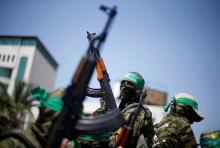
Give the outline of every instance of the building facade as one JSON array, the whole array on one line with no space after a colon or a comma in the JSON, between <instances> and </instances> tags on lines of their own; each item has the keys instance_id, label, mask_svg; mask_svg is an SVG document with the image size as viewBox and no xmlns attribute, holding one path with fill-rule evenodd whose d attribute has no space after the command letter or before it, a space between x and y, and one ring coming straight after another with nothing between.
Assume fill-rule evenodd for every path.
<instances>
[{"instance_id":1,"label":"building facade","mask_svg":"<svg viewBox=\"0 0 220 148\"><path fill-rule=\"evenodd\" d=\"M13 94L15 86L16 80L37 85L39 85L45 88L50 91L54 88L56 76L58 65L54 58L50 54L42 43L37 37L31 36L0 36L0 91L5 90L11 95Z\"/></svg>"},{"instance_id":2,"label":"building facade","mask_svg":"<svg viewBox=\"0 0 220 148\"><path fill-rule=\"evenodd\" d=\"M151 86L152 87L146 87L144 91L144 93L147 93L147 96L144 98L144 102L152 113L152 116L153 124L159 123L163 118L164 117L166 116L166 112L163 110L163 106L167 104L167 99L168 95L166 91L158 89L159 88L155 88Z\"/></svg>"}]
</instances>

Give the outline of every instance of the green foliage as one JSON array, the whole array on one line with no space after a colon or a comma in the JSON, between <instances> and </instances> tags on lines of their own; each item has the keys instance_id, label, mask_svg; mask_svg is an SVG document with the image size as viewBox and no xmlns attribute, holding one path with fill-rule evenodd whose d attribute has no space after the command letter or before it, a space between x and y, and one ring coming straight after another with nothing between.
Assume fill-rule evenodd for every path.
<instances>
[{"instance_id":1,"label":"green foliage","mask_svg":"<svg viewBox=\"0 0 220 148\"><path fill-rule=\"evenodd\" d=\"M33 100L30 96L30 90L32 89L33 85L24 83L25 82L16 81L14 94L15 95L11 96L5 91L1 91L0 94L0 120L1 118L0 126L0 130L4 130L5 127L9 129L12 128L22 128L24 124L25 117L27 113L32 116L33 116L31 113L32 102Z\"/></svg>"},{"instance_id":2,"label":"green foliage","mask_svg":"<svg viewBox=\"0 0 220 148\"><path fill-rule=\"evenodd\" d=\"M30 92L33 87L33 84L28 84L24 82L18 81L16 81L15 89L13 98L16 104L20 106L22 108L26 110L30 111L30 110L33 105L32 106L33 99L31 98L31 94Z\"/></svg>"}]
</instances>

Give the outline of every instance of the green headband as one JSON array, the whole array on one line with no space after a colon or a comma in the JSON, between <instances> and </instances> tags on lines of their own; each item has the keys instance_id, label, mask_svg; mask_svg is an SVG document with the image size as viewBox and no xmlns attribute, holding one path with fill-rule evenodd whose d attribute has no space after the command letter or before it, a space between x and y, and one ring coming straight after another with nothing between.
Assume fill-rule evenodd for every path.
<instances>
[{"instance_id":1,"label":"green headband","mask_svg":"<svg viewBox=\"0 0 220 148\"><path fill-rule=\"evenodd\" d=\"M198 110L198 105L196 101L190 99L185 97L181 98L178 98L172 97L172 99L167 105L163 107L164 111L167 112L170 106L175 103L179 103L185 105L191 106L193 108Z\"/></svg>"},{"instance_id":2,"label":"green headband","mask_svg":"<svg viewBox=\"0 0 220 148\"><path fill-rule=\"evenodd\" d=\"M127 73L124 77L123 79L128 80L134 83L138 88L142 90L144 86L144 82L145 83L143 78L142 78L136 74L131 72L132 73Z\"/></svg>"},{"instance_id":3,"label":"green headband","mask_svg":"<svg viewBox=\"0 0 220 148\"><path fill-rule=\"evenodd\" d=\"M61 111L63 107L63 102L61 98L62 97L50 97L48 98L49 95L47 91L44 89L38 86L39 87L36 87L31 90L31 94L33 98L39 101L38 107L42 107L44 106L49 108L55 111Z\"/></svg>"}]
</instances>

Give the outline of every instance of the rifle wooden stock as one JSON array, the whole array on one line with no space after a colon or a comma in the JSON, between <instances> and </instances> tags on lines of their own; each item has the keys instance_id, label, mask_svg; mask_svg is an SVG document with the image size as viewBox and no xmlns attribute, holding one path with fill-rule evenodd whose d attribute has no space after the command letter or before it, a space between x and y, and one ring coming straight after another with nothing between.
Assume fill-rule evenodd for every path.
<instances>
[{"instance_id":1,"label":"rifle wooden stock","mask_svg":"<svg viewBox=\"0 0 220 148\"><path fill-rule=\"evenodd\" d=\"M103 76L104 78L103 74L103 70L101 66L101 64L98 59L96 65L97 78L99 81L103 80Z\"/></svg>"},{"instance_id":2,"label":"rifle wooden stock","mask_svg":"<svg viewBox=\"0 0 220 148\"><path fill-rule=\"evenodd\" d=\"M97 78L99 81L103 80L104 76L103 75L106 71L106 67L104 61L100 56L97 60L96 70L97 72Z\"/></svg>"},{"instance_id":3,"label":"rifle wooden stock","mask_svg":"<svg viewBox=\"0 0 220 148\"><path fill-rule=\"evenodd\" d=\"M97 79L99 80L101 87L104 91L104 93L103 98L108 109L112 110L117 108L117 106L115 100L109 81L110 81L109 76L107 72L105 64L103 58L99 57L97 60L96 68L97 74Z\"/></svg>"},{"instance_id":4,"label":"rifle wooden stock","mask_svg":"<svg viewBox=\"0 0 220 148\"><path fill-rule=\"evenodd\" d=\"M104 92L103 98L107 107L107 109L108 109L112 110L117 108L117 107L113 93L109 82L110 82L110 79L108 74L106 68L103 58L99 57L98 56L96 68L97 74L97 79L99 80L101 88L105 91Z\"/></svg>"},{"instance_id":5,"label":"rifle wooden stock","mask_svg":"<svg viewBox=\"0 0 220 148\"><path fill-rule=\"evenodd\" d=\"M90 54L95 55L97 61L96 66L97 78L100 84L101 88L100 90L103 92L101 97L103 97L105 104L107 108L107 110L112 110L117 108L117 106L115 100L110 84L110 80L105 64L103 59L100 54L99 49L99 48L94 46L94 44L90 44L92 45L92 50L90 50ZM89 89L94 91L87 91L87 95L92 96L97 96L98 92L100 95L100 92L95 90L96 89ZM92 43L93 38L94 40L95 33L91 34L87 31L87 37L90 43ZM104 34L103 37L105 36Z\"/></svg>"},{"instance_id":6,"label":"rifle wooden stock","mask_svg":"<svg viewBox=\"0 0 220 148\"><path fill-rule=\"evenodd\" d=\"M115 143L116 146L119 147L124 148L125 147L127 142L129 138L130 133L130 129L129 129L126 127L122 127L121 129L120 127L120 132Z\"/></svg>"}]
</instances>

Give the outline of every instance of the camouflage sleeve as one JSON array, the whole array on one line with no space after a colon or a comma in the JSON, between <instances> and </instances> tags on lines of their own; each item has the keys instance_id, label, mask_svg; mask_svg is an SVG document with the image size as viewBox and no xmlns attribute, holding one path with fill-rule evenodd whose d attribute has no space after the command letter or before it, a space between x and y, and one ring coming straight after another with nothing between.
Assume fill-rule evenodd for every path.
<instances>
[{"instance_id":1,"label":"camouflage sleeve","mask_svg":"<svg viewBox=\"0 0 220 148\"><path fill-rule=\"evenodd\" d=\"M181 147L178 143L178 138L174 137L176 136L170 137L166 137L160 138L155 135L154 138L152 147L155 148L169 148L174 147L178 148L176 147Z\"/></svg>"},{"instance_id":2,"label":"camouflage sleeve","mask_svg":"<svg viewBox=\"0 0 220 148\"><path fill-rule=\"evenodd\" d=\"M106 109L104 107L100 107L92 113L94 114L92 115L98 115L106 113Z\"/></svg>"},{"instance_id":3,"label":"camouflage sleeve","mask_svg":"<svg viewBox=\"0 0 220 148\"><path fill-rule=\"evenodd\" d=\"M154 133L152 118L152 115L150 111L148 113L148 110L142 109L139 113L135 120L132 128L133 130L132 134L132 138L130 138L130 143L135 145L136 143L138 146L147 144L149 148L150 147L152 146L152 141ZM140 140L143 139L144 137L144 140ZM145 140L145 144L144 142Z\"/></svg>"},{"instance_id":4,"label":"camouflage sleeve","mask_svg":"<svg viewBox=\"0 0 220 148\"><path fill-rule=\"evenodd\" d=\"M106 104L105 106L104 99L102 98L99 99L100 103L100 107L92 113L94 114L92 115L98 115L106 113L107 109Z\"/></svg>"},{"instance_id":5,"label":"camouflage sleeve","mask_svg":"<svg viewBox=\"0 0 220 148\"><path fill-rule=\"evenodd\" d=\"M181 119L180 121L179 118L168 122L165 122L159 125L160 126L155 125L155 130L156 136L155 134L153 142L153 147L159 148L164 147L195 147L197 146L195 138L193 134L193 132L189 123Z\"/></svg>"},{"instance_id":6,"label":"camouflage sleeve","mask_svg":"<svg viewBox=\"0 0 220 148\"><path fill-rule=\"evenodd\" d=\"M180 130L180 135L181 133L180 137L182 142L184 143L185 147L197 147L197 143L191 127L190 125L189 125L181 129Z\"/></svg>"},{"instance_id":7,"label":"camouflage sleeve","mask_svg":"<svg viewBox=\"0 0 220 148\"><path fill-rule=\"evenodd\" d=\"M146 139L143 134L141 134L137 142L136 148L148 148L149 147L147 143L149 142L147 141L146 140Z\"/></svg>"},{"instance_id":8,"label":"camouflage sleeve","mask_svg":"<svg viewBox=\"0 0 220 148\"><path fill-rule=\"evenodd\" d=\"M178 132L178 128L176 124L174 123L165 123L163 124L158 127L157 126L156 124L155 127L155 134L153 140L153 146L151 147L158 148L165 148L176 147L180 147L182 146L178 143L181 141L178 135L179 135Z\"/></svg>"},{"instance_id":9,"label":"camouflage sleeve","mask_svg":"<svg viewBox=\"0 0 220 148\"><path fill-rule=\"evenodd\" d=\"M149 148L150 147L152 146L152 144L154 133L154 129L152 119L153 118L149 117L145 120L145 124L142 130L144 132L142 132L146 142Z\"/></svg>"},{"instance_id":10,"label":"camouflage sleeve","mask_svg":"<svg viewBox=\"0 0 220 148\"><path fill-rule=\"evenodd\" d=\"M8 139L1 140L0 143L0 147L3 148L25 148L25 145L18 140L19 139L11 138L6 138Z\"/></svg>"}]
</instances>

